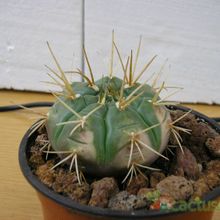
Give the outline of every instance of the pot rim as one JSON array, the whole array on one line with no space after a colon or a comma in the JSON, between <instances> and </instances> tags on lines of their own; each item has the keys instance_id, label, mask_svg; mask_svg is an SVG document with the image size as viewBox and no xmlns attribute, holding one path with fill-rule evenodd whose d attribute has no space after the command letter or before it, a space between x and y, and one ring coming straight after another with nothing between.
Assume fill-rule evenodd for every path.
<instances>
[{"instance_id":1,"label":"pot rim","mask_svg":"<svg viewBox=\"0 0 220 220\"><path fill-rule=\"evenodd\" d=\"M19 162L20 168L24 176L31 185L39 192L50 199L59 204L73 211L81 214L85 214L89 215L102 217L102 216L120 219L129 219L133 218L138 219L142 219L148 217L159 217L176 214L184 213L190 210L178 210L178 207L176 210L170 209L172 210L146 210L142 209L133 211L121 211L113 210L106 208L90 207L92 206L84 205L80 204L67 197L61 195L49 188L45 185L33 174L31 169L28 164L27 158L26 157L28 145L34 137L34 132L30 137L29 135L32 129L32 127L28 129L28 130L23 137L19 147ZM220 133L220 126L217 122L210 118L196 111L192 110L191 113L195 115L198 118L207 123L219 133ZM219 196L220 196L220 186L203 196L203 201L206 203L211 200L213 200ZM190 109L186 107L180 106L169 106L169 110L176 110L189 111Z\"/></svg>"}]
</instances>

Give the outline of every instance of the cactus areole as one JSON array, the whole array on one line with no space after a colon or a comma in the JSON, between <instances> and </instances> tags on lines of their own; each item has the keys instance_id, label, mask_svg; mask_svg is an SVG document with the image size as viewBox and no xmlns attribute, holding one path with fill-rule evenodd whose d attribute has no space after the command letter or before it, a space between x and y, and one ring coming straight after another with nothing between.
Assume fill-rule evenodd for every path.
<instances>
[{"instance_id":1,"label":"cactus areole","mask_svg":"<svg viewBox=\"0 0 220 220\"><path fill-rule=\"evenodd\" d=\"M93 81L92 85L87 82L76 82L70 83L71 88L74 93L74 97L69 97L66 89L63 90L62 95L57 96L57 102L51 107L46 124L47 133L53 149L62 158L66 157L65 153L77 156L77 161L79 168L85 169L86 172L99 175L111 175L119 172L128 170L134 164L143 167L150 166L159 156L163 156L162 153L167 145L170 133L170 129L169 124L171 120L168 109L163 105L156 105L157 101L160 100L158 91L146 83L141 84L137 82L129 83L119 78L106 76L96 81ZM74 162L69 159L65 161L69 164Z\"/></svg>"}]
</instances>

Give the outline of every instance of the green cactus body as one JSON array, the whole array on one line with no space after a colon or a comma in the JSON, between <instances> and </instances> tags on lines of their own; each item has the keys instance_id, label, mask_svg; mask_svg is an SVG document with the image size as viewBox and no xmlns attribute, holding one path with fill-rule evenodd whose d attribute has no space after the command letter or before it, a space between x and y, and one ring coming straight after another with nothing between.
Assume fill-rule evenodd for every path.
<instances>
[{"instance_id":1,"label":"green cactus body","mask_svg":"<svg viewBox=\"0 0 220 220\"><path fill-rule=\"evenodd\" d=\"M131 96L139 96L123 109L118 108L118 104L120 97L121 88L123 88L123 98L125 99L141 84L137 83L129 87L123 87L123 81L116 77L111 78L104 77L94 83L99 89L93 89L85 82L76 82L72 83L73 90L78 96L74 99L66 98L62 95L59 100L50 109L46 126L48 134L53 150L58 152L65 151L72 151L77 154L80 166L85 167L88 172L103 174L104 173L107 175L128 168L128 162L131 152L131 134L137 134L139 150L135 143L133 147L131 162L135 162L145 165L149 165L159 156L145 146L147 146L160 153L164 150L167 144L170 132L168 124L170 123L170 114L164 106L159 106L153 105L151 101L156 94L151 87L145 83L138 91ZM83 125L78 124L79 119L76 115L63 105L63 102L82 117L90 114L86 119ZM140 132L157 124L159 124L146 132Z\"/></svg>"}]
</instances>

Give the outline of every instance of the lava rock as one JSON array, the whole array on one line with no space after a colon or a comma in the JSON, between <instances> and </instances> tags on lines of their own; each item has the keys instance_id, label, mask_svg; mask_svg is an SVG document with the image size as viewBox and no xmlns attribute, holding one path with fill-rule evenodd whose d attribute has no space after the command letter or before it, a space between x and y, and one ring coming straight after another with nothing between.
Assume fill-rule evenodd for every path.
<instances>
[{"instance_id":1,"label":"lava rock","mask_svg":"<svg viewBox=\"0 0 220 220\"><path fill-rule=\"evenodd\" d=\"M205 178L204 177L200 177L198 180L193 183L193 187L194 191L192 196L191 199L194 199L198 197L201 198L207 193L210 191L210 190Z\"/></svg>"},{"instance_id":2,"label":"lava rock","mask_svg":"<svg viewBox=\"0 0 220 220\"><path fill-rule=\"evenodd\" d=\"M126 190L128 193L136 195L139 190L140 189L144 187L147 187L149 185L149 181L146 175L146 177L145 177L139 174L140 175L135 176L128 185L127 184Z\"/></svg>"},{"instance_id":3,"label":"lava rock","mask_svg":"<svg viewBox=\"0 0 220 220\"><path fill-rule=\"evenodd\" d=\"M190 129L198 123L194 114L190 113L188 114L176 123L176 125L189 129ZM171 111L171 115L172 121L175 121L176 120L185 114L186 112L179 110L174 110L176 111Z\"/></svg>"},{"instance_id":4,"label":"lava rock","mask_svg":"<svg viewBox=\"0 0 220 220\"><path fill-rule=\"evenodd\" d=\"M89 205L92 206L100 207L104 208L107 207L109 199L110 198L116 194L119 191L117 183L115 179L111 177L105 177L100 180L96 181L91 184L92 190L91 199L90 197Z\"/></svg>"},{"instance_id":5,"label":"lava rock","mask_svg":"<svg viewBox=\"0 0 220 220\"><path fill-rule=\"evenodd\" d=\"M176 200L187 200L193 193L193 187L191 182L184 178L185 177L171 175L167 177L157 184L156 188L161 194L162 195L168 195L172 197Z\"/></svg>"},{"instance_id":6,"label":"lava rock","mask_svg":"<svg viewBox=\"0 0 220 220\"><path fill-rule=\"evenodd\" d=\"M220 157L220 135L217 136L213 138L208 138L205 144L206 144L207 147L211 154L216 157Z\"/></svg>"},{"instance_id":7,"label":"lava rock","mask_svg":"<svg viewBox=\"0 0 220 220\"><path fill-rule=\"evenodd\" d=\"M218 135L219 134L206 123L204 122L198 122L197 125L194 126L193 125L191 134L190 139L191 142L198 146L202 146L203 147L206 142L208 138L212 138Z\"/></svg>"},{"instance_id":8,"label":"lava rock","mask_svg":"<svg viewBox=\"0 0 220 220\"><path fill-rule=\"evenodd\" d=\"M206 147L204 146L200 146L192 144L191 146L190 144L190 150L193 154L199 164L206 164L210 159L209 153Z\"/></svg>"},{"instance_id":9,"label":"lava rock","mask_svg":"<svg viewBox=\"0 0 220 220\"><path fill-rule=\"evenodd\" d=\"M68 196L75 201L81 204L86 205L88 204L91 194L91 189L90 185L84 182L80 184L79 183L73 184L69 187L69 191L67 193Z\"/></svg>"},{"instance_id":10,"label":"lava rock","mask_svg":"<svg viewBox=\"0 0 220 220\"><path fill-rule=\"evenodd\" d=\"M198 180L193 183L194 193L193 192L192 198L200 197L201 198L207 193L212 190L216 187L220 185L220 173L215 171L216 170L206 170L206 171Z\"/></svg>"},{"instance_id":11,"label":"lava rock","mask_svg":"<svg viewBox=\"0 0 220 220\"><path fill-rule=\"evenodd\" d=\"M146 207L148 204L148 202L143 198L139 196L129 194L127 191L122 191L120 192L110 199L108 206L108 208L115 210L128 211L129 211Z\"/></svg>"},{"instance_id":12,"label":"lava rock","mask_svg":"<svg viewBox=\"0 0 220 220\"><path fill-rule=\"evenodd\" d=\"M161 181L166 178L165 174L163 172L159 172L155 171L156 172L152 172L150 175L150 186L153 188L155 188L157 184Z\"/></svg>"},{"instance_id":13,"label":"lava rock","mask_svg":"<svg viewBox=\"0 0 220 220\"><path fill-rule=\"evenodd\" d=\"M178 147L176 150L176 158L174 161L171 171L174 175L179 176L184 176L190 179L191 179L195 180L199 178L200 174L200 169L195 157L189 149L183 146L182 145L182 150Z\"/></svg>"},{"instance_id":14,"label":"lava rock","mask_svg":"<svg viewBox=\"0 0 220 220\"><path fill-rule=\"evenodd\" d=\"M77 177L76 172L70 172L63 170L65 169L60 168L57 173L56 176L54 183L52 185L53 190L59 193L62 192L66 193L70 193L72 190L72 185L73 185L79 182L78 181Z\"/></svg>"},{"instance_id":15,"label":"lava rock","mask_svg":"<svg viewBox=\"0 0 220 220\"><path fill-rule=\"evenodd\" d=\"M207 184L211 190L220 185L220 173L216 173L215 171L210 171L206 173L205 172L205 176Z\"/></svg>"},{"instance_id":16,"label":"lava rock","mask_svg":"<svg viewBox=\"0 0 220 220\"><path fill-rule=\"evenodd\" d=\"M220 173L220 160L211 160L211 161L207 163L207 169L206 167L207 171L213 171L217 173Z\"/></svg>"},{"instance_id":17,"label":"lava rock","mask_svg":"<svg viewBox=\"0 0 220 220\"><path fill-rule=\"evenodd\" d=\"M54 169L50 169L54 166L54 161L52 160L47 161L44 165L38 166L35 172L35 173L41 181L42 182L46 185L50 187L52 186L54 182L56 177L56 173Z\"/></svg>"},{"instance_id":18,"label":"lava rock","mask_svg":"<svg viewBox=\"0 0 220 220\"><path fill-rule=\"evenodd\" d=\"M32 146L30 151L31 155L30 153L29 163L31 167L35 169L36 168L41 165L45 164L45 160L43 158L43 153L44 152L40 151L39 147L34 145L35 146Z\"/></svg>"}]
</instances>

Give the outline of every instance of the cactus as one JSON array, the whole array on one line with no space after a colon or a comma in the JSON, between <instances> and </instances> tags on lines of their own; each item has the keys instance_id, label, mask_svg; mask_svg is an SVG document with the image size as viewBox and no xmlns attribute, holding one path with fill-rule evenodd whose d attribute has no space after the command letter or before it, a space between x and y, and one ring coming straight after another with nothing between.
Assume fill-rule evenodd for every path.
<instances>
[{"instance_id":1,"label":"cactus","mask_svg":"<svg viewBox=\"0 0 220 220\"><path fill-rule=\"evenodd\" d=\"M140 42L136 55L134 63L132 51L125 65L113 38L112 45L112 54L110 62L110 72L108 76L104 76L100 79L95 81L86 51L83 49L90 76L85 75L81 70L71 71L68 73L75 73L80 75L84 78L84 82L69 82L66 76L68 71L63 71L52 51L48 43L48 47L53 57L59 72L47 67L51 71L53 75L49 74L56 84L63 88L62 92L54 94L57 100L50 110L45 121L47 131L50 144L46 143L48 148L47 153L57 153L61 159L53 168L63 163L69 164L70 171L75 166L79 182L81 182L80 170L85 169L88 173L108 176L127 171L124 181L136 174L136 172L143 174L141 170L143 168L157 170L149 166L159 157L169 159L162 154L166 147L171 133L176 137L181 148L181 143L178 130L189 132L183 128L175 127L174 122L171 121L170 113L165 105L169 103L159 97L160 93L165 87L164 83L158 88L155 87L155 81L151 87L149 84L137 82L155 58L154 57L146 64L141 72L135 76L135 71L140 49ZM114 51L116 51L120 61L124 75L123 79L113 76L113 57Z\"/></svg>"}]
</instances>

